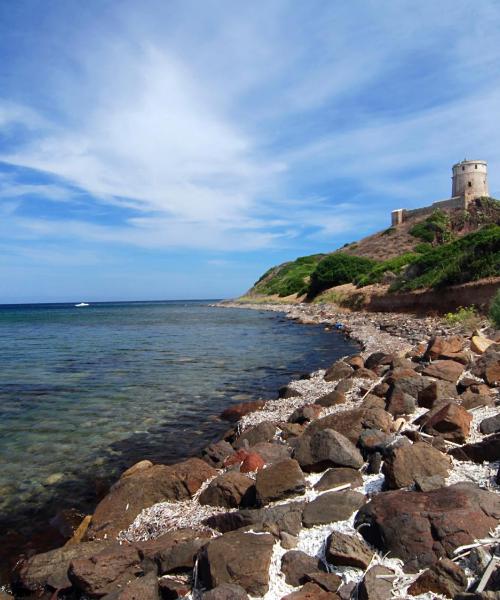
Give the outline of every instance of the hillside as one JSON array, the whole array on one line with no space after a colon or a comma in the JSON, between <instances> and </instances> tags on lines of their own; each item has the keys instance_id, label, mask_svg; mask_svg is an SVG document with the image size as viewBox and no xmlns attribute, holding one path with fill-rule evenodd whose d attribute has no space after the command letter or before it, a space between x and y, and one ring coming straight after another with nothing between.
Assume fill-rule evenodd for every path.
<instances>
[{"instance_id":1,"label":"hillside","mask_svg":"<svg viewBox=\"0 0 500 600\"><path fill-rule=\"evenodd\" d=\"M326 254L317 254L300 258L269 269L254 285L245 297L256 301L272 297L313 301L338 297L338 293L346 294L346 284L350 285L349 297L356 296L358 305L361 290L365 296L373 292L370 286L378 286L377 293L394 294L416 290L435 289L466 283L480 279L500 276L500 202L491 198L479 198L468 209L436 210L430 215L411 219L397 226L376 233Z\"/></svg>"}]
</instances>

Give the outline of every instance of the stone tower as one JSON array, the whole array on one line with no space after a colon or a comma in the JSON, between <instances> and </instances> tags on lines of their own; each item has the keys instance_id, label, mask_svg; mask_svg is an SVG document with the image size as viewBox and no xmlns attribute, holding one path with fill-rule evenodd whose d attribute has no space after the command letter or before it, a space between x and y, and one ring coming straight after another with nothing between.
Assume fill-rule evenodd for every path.
<instances>
[{"instance_id":1,"label":"stone tower","mask_svg":"<svg viewBox=\"0 0 500 600\"><path fill-rule=\"evenodd\" d=\"M487 162L480 160L464 160L452 166L452 198L461 197L465 209L471 201L482 196L489 196L487 174Z\"/></svg>"}]
</instances>

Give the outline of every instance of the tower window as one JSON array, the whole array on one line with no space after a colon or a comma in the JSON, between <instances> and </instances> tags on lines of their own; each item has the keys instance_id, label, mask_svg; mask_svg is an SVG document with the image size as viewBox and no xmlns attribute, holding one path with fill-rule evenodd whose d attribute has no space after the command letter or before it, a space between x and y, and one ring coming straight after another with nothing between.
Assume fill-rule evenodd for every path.
<instances>
[{"instance_id":1,"label":"tower window","mask_svg":"<svg viewBox=\"0 0 500 600\"><path fill-rule=\"evenodd\" d=\"M468 187L472 187L472 184L469 180L468 185Z\"/></svg>"},{"instance_id":2,"label":"tower window","mask_svg":"<svg viewBox=\"0 0 500 600\"><path fill-rule=\"evenodd\" d=\"M462 165L462 171L466 170L465 169L464 165L463 167Z\"/></svg>"},{"instance_id":3,"label":"tower window","mask_svg":"<svg viewBox=\"0 0 500 600\"><path fill-rule=\"evenodd\" d=\"M477 163L475 166L475 169L479 168L478 167Z\"/></svg>"}]
</instances>

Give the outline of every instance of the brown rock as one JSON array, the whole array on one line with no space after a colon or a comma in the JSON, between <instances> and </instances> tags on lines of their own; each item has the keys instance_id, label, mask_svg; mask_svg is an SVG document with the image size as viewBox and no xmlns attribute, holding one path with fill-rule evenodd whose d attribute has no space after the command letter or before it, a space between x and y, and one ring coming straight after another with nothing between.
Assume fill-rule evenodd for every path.
<instances>
[{"instance_id":1,"label":"brown rock","mask_svg":"<svg viewBox=\"0 0 500 600\"><path fill-rule=\"evenodd\" d=\"M361 404L361 408L365 409L369 409L374 408L385 410L386 402L385 398L376 395L372 393L366 396L363 400Z\"/></svg>"},{"instance_id":2,"label":"brown rock","mask_svg":"<svg viewBox=\"0 0 500 600\"><path fill-rule=\"evenodd\" d=\"M495 527L500 516L500 499L497 494L483 490L472 484L462 483L428 492L412 492L400 490L380 493L374 496L371 501L360 509L355 520L355 526L367 541L379 549L403 560L405 572L414 572L432 565L440 558L446 556L452 559L454 549L462 545L468 544L486 535L491 527Z\"/></svg>"},{"instance_id":3,"label":"brown rock","mask_svg":"<svg viewBox=\"0 0 500 600\"><path fill-rule=\"evenodd\" d=\"M426 421L424 428L424 432L433 435L440 435L443 439L458 443L464 443L470 431L470 425L472 421L472 416L467 410L453 402L451 402L442 407L439 411Z\"/></svg>"},{"instance_id":4,"label":"brown rock","mask_svg":"<svg viewBox=\"0 0 500 600\"><path fill-rule=\"evenodd\" d=\"M316 404L322 407L328 407L336 405L345 403L346 399L345 394L337 390L333 390L333 391L326 394L315 401L315 405Z\"/></svg>"},{"instance_id":5,"label":"brown rock","mask_svg":"<svg viewBox=\"0 0 500 600\"><path fill-rule=\"evenodd\" d=\"M332 429L317 430L312 436L305 434L299 439L295 448L294 456L302 468L307 471L322 471L328 467L349 467L358 469L362 467L364 462L362 455L353 443L339 432Z\"/></svg>"},{"instance_id":6,"label":"brown rock","mask_svg":"<svg viewBox=\"0 0 500 600\"><path fill-rule=\"evenodd\" d=\"M467 410L481 406L485 406L489 407L494 406L495 403L493 398L490 395L478 393L474 393L471 388L464 392L460 395L459 400L462 406Z\"/></svg>"},{"instance_id":7,"label":"brown rock","mask_svg":"<svg viewBox=\"0 0 500 600\"><path fill-rule=\"evenodd\" d=\"M202 595L203 600L249 600L249 598L245 591L241 586L233 584L222 584L211 590L207 592Z\"/></svg>"},{"instance_id":8,"label":"brown rock","mask_svg":"<svg viewBox=\"0 0 500 600\"><path fill-rule=\"evenodd\" d=\"M481 463L485 461L497 461L500 456L500 433L496 433L476 443L466 444L460 447L452 448L448 453L459 460L470 460L477 463Z\"/></svg>"},{"instance_id":9,"label":"brown rock","mask_svg":"<svg viewBox=\"0 0 500 600\"><path fill-rule=\"evenodd\" d=\"M205 480L216 475L216 471L205 462L200 459L193 458L171 466L157 465L137 472L120 480L113 485L109 493L98 505L93 516L87 535L91 539L99 539L114 538L121 531L127 528L142 510L162 501L175 501L189 498L199 489Z\"/></svg>"},{"instance_id":10,"label":"brown rock","mask_svg":"<svg viewBox=\"0 0 500 600\"><path fill-rule=\"evenodd\" d=\"M284 461L277 463L257 473L255 484L257 495L257 500L260 505L264 505L270 502L301 494L305 491L305 482L304 475L297 461L293 459L289 459Z\"/></svg>"},{"instance_id":11,"label":"brown rock","mask_svg":"<svg viewBox=\"0 0 500 600\"><path fill-rule=\"evenodd\" d=\"M395 355L390 354L386 354L382 352L375 352L368 356L365 362L365 367L371 369L372 369L380 365L392 365L393 360Z\"/></svg>"},{"instance_id":12,"label":"brown rock","mask_svg":"<svg viewBox=\"0 0 500 600\"><path fill-rule=\"evenodd\" d=\"M359 595L359 600L388 600L391 596L394 580L394 571L381 565L375 565L368 570L359 586L358 597Z\"/></svg>"},{"instance_id":13,"label":"brown rock","mask_svg":"<svg viewBox=\"0 0 500 600\"><path fill-rule=\"evenodd\" d=\"M303 524L308 527L346 520L367 501L363 494L353 491L349 491L327 492L319 496L314 500L306 504L303 514Z\"/></svg>"},{"instance_id":14,"label":"brown rock","mask_svg":"<svg viewBox=\"0 0 500 600\"><path fill-rule=\"evenodd\" d=\"M35 592L41 590L46 587L52 589L66 589L72 586L67 576L68 569L70 564L73 559L90 557L100 552L109 546L112 542L87 542L76 545L66 546L44 553L37 554L26 560L22 563L16 575L17 585L23 589L31 592Z\"/></svg>"},{"instance_id":15,"label":"brown rock","mask_svg":"<svg viewBox=\"0 0 500 600\"><path fill-rule=\"evenodd\" d=\"M265 421L247 429L239 436L233 445L237 449L248 448L262 442L269 442L274 438L276 431L276 424Z\"/></svg>"},{"instance_id":16,"label":"brown rock","mask_svg":"<svg viewBox=\"0 0 500 600\"><path fill-rule=\"evenodd\" d=\"M457 389L455 384L441 380L435 380L437 381L432 381L424 388L418 392L418 405L427 408L432 408L436 401L440 401L450 399L456 399L458 395Z\"/></svg>"},{"instance_id":17,"label":"brown rock","mask_svg":"<svg viewBox=\"0 0 500 600\"><path fill-rule=\"evenodd\" d=\"M363 367L355 370L354 371L350 376L352 378L356 379L360 379L377 380L378 376L371 370Z\"/></svg>"},{"instance_id":18,"label":"brown rock","mask_svg":"<svg viewBox=\"0 0 500 600\"><path fill-rule=\"evenodd\" d=\"M260 455L266 464L274 464L290 458L291 452L291 448L285 445L276 443L263 442L249 448L249 452L254 452Z\"/></svg>"},{"instance_id":19,"label":"brown rock","mask_svg":"<svg viewBox=\"0 0 500 600\"><path fill-rule=\"evenodd\" d=\"M172 577L162 578L158 581L161 598L164 600L176 600L179 598L183 598L191 593L191 585L182 579L176 579ZM248 600L247 596L246 600Z\"/></svg>"},{"instance_id":20,"label":"brown rock","mask_svg":"<svg viewBox=\"0 0 500 600\"><path fill-rule=\"evenodd\" d=\"M363 428L371 428L380 429L384 431L390 431L392 420L392 416L384 410L375 408L357 408L332 414L321 418L309 424L304 433L311 436L317 431L325 429L332 429L339 432L350 440L354 444L358 443L359 436Z\"/></svg>"},{"instance_id":21,"label":"brown rock","mask_svg":"<svg viewBox=\"0 0 500 600\"><path fill-rule=\"evenodd\" d=\"M346 358L345 362L349 365L355 370L361 368L365 366L363 358L361 355L356 355Z\"/></svg>"},{"instance_id":22,"label":"brown rock","mask_svg":"<svg viewBox=\"0 0 500 600\"><path fill-rule=\"evenodd\" d=\"M471 350L477 354L483 354L491 345L495 343L494 341L484 337L480 336L473 336L471 340Z\"/></svg>"},{"instance_id":23,"label":"brown rock","mask_svg":"<svg viewBox=\"0 0 500 600\"><path fill-rule=\"evenodd\" d=\"M237 584L244 588L249 595L262 596L268 591L269 583L269 571L274 543L274 537L269 534L257 534L234 531L223 535L210 541L199 554L198 571L201 583L210 589L214 588L224 583Z\"/></svg>"},{"instance_id":24,"label":"brown rock","mask_svg":"<svg viewBox=\"0 0 500 600\"><path fill-rule=\"evenodd\" d=\"M423 370L423 374L432 377L442 380L448 381L455 384L464 370L464 365L461 364L452 360L437 360L430 364Z\"/></svg>"},{"instance_id":25,"label":"brown rock","mask_svg":"<svg viewBox=\"0 0 500 600\"><path fill-rule=\"evenodd\" d=\"M389 413L394 417L398 417L402 415L408 415L414 413L416 406L416 402L414 397L406 393L398 387L394 387L389 393L386 408L387 412Z\"/></svg>"},{"instance_id":26,"label":"brown rock","mask_svg":"<svg viewBox=\"0 0 500 600\"><path fill-rule=\"evenodd\" d=\"M480 432L486 435L493 433L500 433L500 413L493 416L482 420L479 426Z\"/></svg>"},{"instance_id":27,"label":"brown rock","mask_svg":"<svg viewBox=\"0 0 500 600\"><path fill-rule=\"evenodd\" d=\"M301 397L302 395L300 392L294 389L288 385L281 387L278 392L278 397L283 399L287 399L295 397Z\"/></svg>"},{"instance_id":28,"label":"brown rock","mask_svg":"<svg viewBox=\"0 0 500 600\"><path fill-rule=\"evenodd\" d=\"M111 598L105 597L105 600L135 600L159 600L159 583L156 574L151 572L139 577L137 577L127 582L123 587L119 587L116 591L111 594ZM174 596L170 595L170 598L180 598L184 596L177 594ZM168 596L163 596L164 600L169 600ZM184 584L184 588L189 587Z\"/></svg>"},{"instance_id":29,"label":"brown rock","mask_svg":"<svg viewBox=\"0 0 500 600\"><path fill-rule=\"evenodd\" d=\"M458 593L466 590L468 583L467 577L464 572L457 564L446 558L442 558L419 576L410 586L408 590L409 594L414 596L428 592L432 592L452 598Z\"/></svg>"},{"instance_id":30,"label":"brown rock","mask_svg":"<svg viewBox=\"0 0 500 600\"><path fill-rule=\"evenodd\" d=\"M328 538L326 544L326 558L329 563L338 566L350 566L365 569L368 567L373 557L374 553L364 541L353 535L348 535L334 531Z\"/></svg>"},{"instance_id":31,"label":"brown rock","mask_svg":"<svg viewBox=\"0 0 500 600\"><path fill-rule=\"evenodd\" d=\"M199 498L200 504L204 505L219 506L229 508L237 508L241 506L252 506L255 502L255 485L253 479L241 473L234 471L230 471L220 475L210 482L210 483L201 494Z\"/></svg>"},{"instance_id":32,"label":"brown rock","mask_svg":"<svg viewBox=\"0 0 500 600\"><path fill-rule=\"evenodd\" d=\"M227 458L234 454L234 450L230 443L222 439L221 441L211 444L202 450L202 458L210 465L215 468L222 468Z\"/></svg>"},{"instance_id":33,"label":"brown rock","mask_svg":"<svg viewBox=\"0 0 500 600\"><path fill-rule=\"evenodd\" d=\"M306 580L316 584L326 591L333 593L337 591L342 583L342 579L334 573L326 573L322 571L318 571L306 574Z\"/></svg>"},{"instance_id":34,"label":"brown rock","mask_svg":"<svg viewBox=\"0 0 500 600\"><path fill-rule=\"evenodd\" d=\"M435 336L430 340L424 357L433 360L439 358L442 354L449 353L454 353L461 352L465 345L465 339L460 336L453 336L445 338L441 336Z\"/></svg>"},{"instance_id":35,"label":"brown rock","mask_svg":"<svg viewBox=\"0 0 500 600\"><path fill-rule=\"evenodd\" d=\"M152 462L148 460L143 460L136 463L130 467L125 471L122 473L121 478L123 478L134 474L142 470L147 469L153 466Z\"/></svg>"},{"instance_id":36,"label":"brown rock","mask_svg":"<svg viewBox=\"0 0 500 600\"><path fill-rule=\"evenodd\" d=\"M281 570L285 576L286 583L295 587L305 583L307 573L319 571L322 563L318 558L314 558L301 551L295 550L290 550L283 555L281 563Z\"/></svg>"},{"instance_id":37,"label":"brown rock","mask_svg":"<svg viewBox=\"0 0 500 600\"><path fill-rule=\"evenodd\" d=\"M120 590L131 580L142 573L141 560L137 548L125 545L113 544L112 546L89 558L76 558L71 562L68 572L68 578L79 592L93 598L97 598Z\"/></svg>"},{"instance_id":38,"label":"brown rock","mask_svg":"<svg viewBox=\"0 0 500 600\"><path fill-rule=\"evenodd\" d=\"M279 427L281 431L281 437L286 440L288 440L302 435L305 429L305 425L301 424L293 423L280 423Z\"/></svg>"},{"instance_id":39,"label":"brown rock","mask_svg":"<svg viewBox=\"0 0 500 600\"><path fill-rule=\"evenodd\" d=\"M288 421L291 423L297 423L301 424L312 421L319 417L322 411L322 407L317 404L308 404L303 406L296 409L289 418Z\"/></svg>"},{"instance_id":40,"label":"brown rock","mask_svg":"<svg viewBox=\"0 0 500 600\"><path fill-rule=\"evenodd\" d=\"M258 400L250 402L237 404L228 408L224 410L220 417L221 419L226 421L235 422L241 419L245 415L262 409L265 404L265 400Z\"/></svg>"},{"instance_id":41,"label":"brown rock","mask_svg":"<svg viewBox=\"0 0 500 600\"><path fill-rule=\"evenodd\" d=\"M260 455L254 452L249 452L241 464L240 469L240 473L246 473L255 472L263 469L265 465L264 461Z\"/></svg>"},{"instance_id":42,"label":"brown rock","mask_svg":"<svg viewBox=\"0 0 500 600\"><path fill-rule=\"evenodd\" d=\"M359 471L351 468L334 468L328 470L315 485L314 489L318 491L325 491L338 486L348 483L350 483L352 489L363 485L363 480Z\"/></svg>"},{"instance_id":43,"label":"brown rock","mask_svg":"<svg viewBox=\"0 0 500 600\"><path fill-rule=\"evenodd\" d=\"M280 600L338 600L339 596L334 593L328 592L319 586L312 582L308 582L299 590L286 595Z\"/></svg>"},{"instance_id":44,"label":"brown rock","mask_svg":"<svg viewBox=\"0 0 500 600\"><path fill-rule=\"evenodd\" d=\"M428 477L436 475L446 477L451 466L451 462L448 457L439 451L424 442L419 442L409 446L403 446L395 448L386 456L382 469L386 479L386 484L389 489L394 489L406 487L414 484L417 478Z\"/></svg>"},{"instance_id":45,"label":"brown rock","mask_svg":"<svg viewBox=\"0 0 500 600\"><path fill-rule=\"evenodd\" d=\"M337 361L327 370L324 376L325 381L335 381L343 379L349 377L353 373L354 369L344 361Z\"/></svg>"},{"instance_id":46,"label":"brown rock","mask_svg":"<svg viewBox=\"0 0 500 600\"><path fill-rule=\"evenodd\" d=\"M471 369L472 374L485 380L488 385L492 386L497 385L500 381L500 344L495 343L486 350L483 355L478 358Z\"/></svg>"}]
</instances>

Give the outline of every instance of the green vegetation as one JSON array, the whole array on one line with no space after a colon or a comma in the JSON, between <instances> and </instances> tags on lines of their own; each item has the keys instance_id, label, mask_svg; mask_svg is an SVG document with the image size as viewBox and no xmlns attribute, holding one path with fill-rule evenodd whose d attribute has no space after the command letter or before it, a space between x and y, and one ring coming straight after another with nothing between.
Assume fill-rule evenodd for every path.
<instances>
[{"instance_id":1,"label":"green vegetation","mask_svg":"<svg viewBox=\"0 0 500 600\"><path fill-rule=\"evenodd\" d=\"M468 307L460 307L454 312L446 313L444 317L447 323L451 325L461 325L469 329L475 329L480 325L481 319L475 307L473 305Z\"/></svg>"},{"instance_id":2,"label":"green vegetation","mask_svg":"<svg viewBox=\"0 0 500 600\"><path fill-rule=\"evenodd\" d=\"M409 231L410 234L426 243L431 243L435 242L440 244L449 242L454 238L451 229L451 223L449 215L443 211L438 209L433 212L429 217L413 226Z\"/></svg>"},{"instance_id":3,"label":"green vegetation","mask_svg":"<svg viewBox=\"0 0 500 600\"><path fill-rule=\"evenodd\" d=\"M459 284L487 277L500 275L500 226L493 225L464 236L450 243L438 246L418 257L406 271L402 277L391 286L391 291L409 291L421 288L436 288Z\"/></svg>"},{"instance_id":4,"label":"green vegetation","mask_svg":"<svg viewBox=\"0 0 500 600\"><path fill-rule=\"evenodd\" d=\"M491 303L489 316L496 327L500 329L500 290L498 290L495 295Z\"/></svg>"},{"instance_id":5,"label":"green vegetation","mask_svg":"<svg viewBox=\"0 0 500 600\"><path fill-rule=\"evenodd\" d=\"M432 244L424 242L423 242L416 245L413 250L417 253L422 254L429 251L433 248Z\"/></svg>"},{"instance_id":6,"label":"green vegetation","mask_svg":"<svg viewBox=\"0 0 500 600\"><path fill-rule=\"evenodd\" d=\"M284 297L293 294L304 294L308 290L309 278L318 263L325 256L322 254L301 257L292 262L287 263L269 270L263 275L255 285L253 291L260 294L269 295L277 295Z\"/></svg>"},{"instance_id":7,"label":"green vegetation","mask_svg":"<svg viewBox=\"0 0 500 600\"><path fill-rule=\"evenodd\" d=\"M307 297L312 298L322 291L328 288L339 285L352 282L358 277L370 271L377 263L371 259L349 255L341 252L338 252L327 256L320 261L311 275L311 278Z\"/></svg>"},{"instance_id":8,"label":"green vegetation","mask_svg":"<svg viewBox=\"0 0 500 600\"><path fill-rule=\"evenodd\" d=\"M362 287L376 283L380 283L383 279L385 273L390 272L398 275L402 270L419 258L419 255L414 253L407 253L402 255L382 262L377 264L368 272L360 276L356 280L357 287Z\"/></svg>"}]
</instances>

